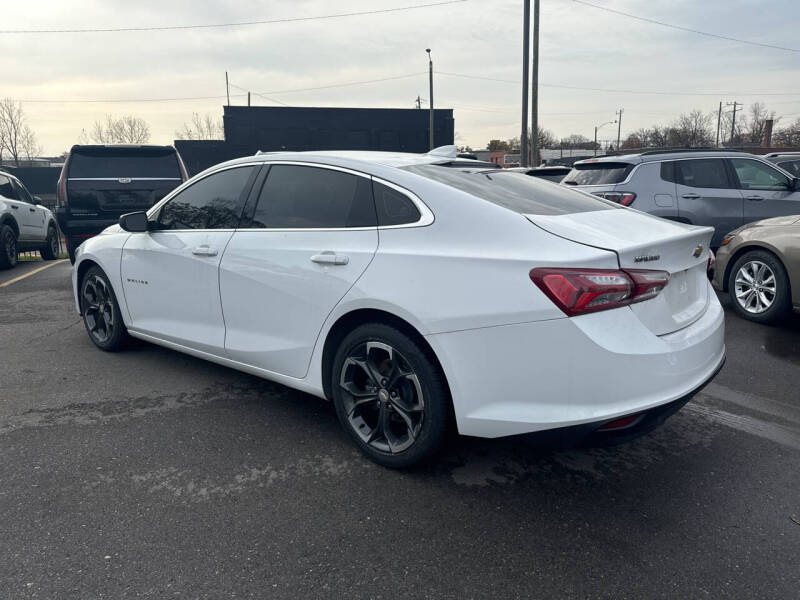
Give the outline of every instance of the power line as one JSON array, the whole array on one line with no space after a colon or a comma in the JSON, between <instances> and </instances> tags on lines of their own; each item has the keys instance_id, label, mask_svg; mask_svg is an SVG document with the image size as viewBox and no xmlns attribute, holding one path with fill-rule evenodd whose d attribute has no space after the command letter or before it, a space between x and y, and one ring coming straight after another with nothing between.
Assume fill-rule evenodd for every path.
<instances>
[{"instance_id":1,"label":"power line","mask_svg":"<svg viewBox=\"0 0 800 600\"><path fill-rule=\"evenodd\" d=\"M276 90L261 92L263 94L280 94L302 92L336 88L353 86L381 82L403 79L423 75L427 75L427 72L421 72L419 73L415 73L374 79L327 85L303 88L286 89L282 90Z\"/></svg>"},{"instance_id":2,"label":"power line","mask_svg":"<svg viewBox=\"0 0 800 600\"><path fill-rule=\"evenodd\" d=\"M800 49L792 48L746 40L732 37L698 30L648 18L635 15L607 7L598 5L582 0L572 0L573 2L633 19L682 31L714 38L761 47L786 51L800 53Z\"/></svg>"},{"instance_id":3,"label":"power line","mask_svg":"<svg viewBox=\"0 0 800 600\"><path fill-rule=\"evenodd\" d=\"M550 84L540 83L539 86L546 87L559 88L576 90L634 94L645 94L675 96L726 96L730 95L751 96L800 96L800 92L754 92L750 93L732 92L675 92L643 90L618 89L587 87L576 86L561 84ZM437 71L436 73L440 75L462 78L492 81L519 85L521 81L487 77L465 74Z\"/></svg>"},{"instance_id":4,"label":"power line","mask_svg":"<svg viewBox=\"0 0 800 600\"><path fill-rule=\"evenodd\" d=\"M32 30L16 29L0 30L0 34L53 34L76 33L101 33L124 32L159 31L222 28L259 25L265 25L333 19L369 15L391 13L463 3L470 0L445 0L437 2L382 9L377 9L304 17L297 17L208 24L175 25L139 27L105 28L64 29Z\"/></svg>"},{"instance_id":5,"label":"power line","mask_svg":"<svg viewBox=\"0 0 800 600\"><path fill-rule=\"evenodd\" d=\"M23 103L146 103L165 102L182 101L205 100L223 100L227 97L224 95L220 96L208 96L186 97L156 98L118 99L25 99L19 101ZM239 94L234 96L242 97L247 94Z\"/></svg>"},{"instance_id":6,"label":"power line","mask_svg":"<svg viewBox=\"0 0 800 600\"><path fill-rule=\"evenodd\" d=\"M283 102L269 97L261 93L255 92L251 92L255 95L265 99L271 102L284 106L290 106ZM250 91L235 84L231 83L230 82L230 86L240 90L247 93L250 93Z\"/></svg>"}]
</instances>

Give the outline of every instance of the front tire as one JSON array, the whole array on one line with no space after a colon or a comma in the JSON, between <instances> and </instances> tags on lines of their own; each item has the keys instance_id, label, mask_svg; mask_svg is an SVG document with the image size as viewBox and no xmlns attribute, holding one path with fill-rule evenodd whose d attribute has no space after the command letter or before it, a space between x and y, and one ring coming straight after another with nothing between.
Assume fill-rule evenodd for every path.
<instances>
[{"instance_id":1,"label":"front tire","mask_svg":"<svg viewBox=\"0 0 800 600\"><path fill-rule=\"evenodd\" d=\"M731 269L728 282L728 289L734 310L743 318L759 323L772 323L785 318L791 310L791 295L788 277L785 269L780 260L772 253L762 250L751 250L740 256Z\"/></svg>"},{"instance_id":2,"label":"front tire","mask_svg":"<svg viewBox=\"0 0 800 600\"><path fill-rule=\"evenodd\" d=\"M80 291L81 310L85 326L90 338L95 345L102 350L112 352L120 350L128 339L127 331L121 317L121 312L113 290L104 272L98 266L93 266L86 273L81 282Z\"/></svg>"},{"instance_id":3,"label":"front tire","mask_svg":"<svg viewBox=\"0 0 800 600\"><path fill-rule=\"evenodd\" d=\"M40 251L40 254L43 260L54 260L58 258L59 250L59 242L58 233L55 227L49 226L45 244Z\"/></svg>"},{"instance_id":4,"label":"front tire","mask_svg":"<svg viewBox=\"0 0 800 600\"><path fill-rule=\"evenodd\" d=\"M363 453L373 461L386 467L401 468L412 466L432 457L439 448L445 436L449 419L450 398L443 376L431 358L418 343L402 332L385 324L371 323L358 326L342 341L334 357L331 386L333 400L340 423Z\"/></svg>"},{"instance_id":5,"label":"front tire","mask_svg":"<svg viewBox=\"0 0 800 600\"><path fill-rule=\"evenodd\" d=\"M7 269L12 268L17 264L18 254L17 238L13 229L7 225L0 226L0 269Z\"/></svg>"}]
</instances>

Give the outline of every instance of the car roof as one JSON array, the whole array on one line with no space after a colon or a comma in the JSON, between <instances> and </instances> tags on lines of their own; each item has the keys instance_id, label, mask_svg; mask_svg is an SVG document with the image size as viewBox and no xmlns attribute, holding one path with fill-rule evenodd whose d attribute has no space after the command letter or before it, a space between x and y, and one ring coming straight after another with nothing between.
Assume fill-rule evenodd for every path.
<instances>
[{"instance_id":1,"label":"car roof","mask_svg":"<svg viewBox=\"0 0 800 600\"><path fill-rule=\"evenodd\" d=\"M607 155L576 161L574 165L608 162L620 162L633 164L662 161L666 158L673 159L687 158L736 157L757 157L756 155L732 149L724 149L698 148L696 149L668 149L646 150L619 155Z\"/></svg>"},{"instance_id":2,"label":"car roof","mask_svg":"<svg viewBox=\"0 0 800 600\"><path fill-rule=\"evenodd\" d=\"M377 165L388 167L399 168L416 165L431 165L454 166L469 168L492 169L500 168L493 163L483 161L456 157L456 153L451 153L444 150L451 147L444 147L424 154L374 151L297 151L259 152L255 155L235 159L222 164L226 166L271 160L313 162L324 164L331 161L338 165L349 163L355 166ZM213 168L220 166L216 164Z\"/></svg>"}]
</instances>

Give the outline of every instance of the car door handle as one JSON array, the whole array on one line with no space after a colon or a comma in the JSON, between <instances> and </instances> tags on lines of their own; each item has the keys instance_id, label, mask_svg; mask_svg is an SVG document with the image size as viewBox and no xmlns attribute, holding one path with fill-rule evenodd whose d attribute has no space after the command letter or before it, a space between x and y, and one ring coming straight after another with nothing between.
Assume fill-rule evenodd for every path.
<instances>
[{"instance_id":1,"label":"car door handle","mask_svg":"<svg viewBox=\"0 0 800 600\"><path fill-rule=\"evenodd\" d=\"M349 257L343 255L337 254L332 251L325 251L323 252L312 256L311 261L318 264L337 265L347 265L349 262Z\"/></svg>"},{"instance_id":2,"label":"car door handle","mask_svg":"<svg viewBox=\"0 0 800 600\"><path fill-rule=\"evenodd\" d=\"M34 208L29 208L29 211L32 212L36 212L36 209Z\"/></svg>"},{"instance_id":3,"label":"car door handle","mask_svg":"<svg viewBox=\"0 0 800 600\"><path fill-rule=\"evenodd\" d=\"M760 201L764 200L764 197L757 195L749 195L751 196L746 196L746 199L752 201Z\"/></svg>"},{"instance_id":4,"label":"car door handle","mask_svg":"<svg viewBox=\"0 0 800 600\"><path fill-rule=\"evenodd\" d=\"M11 208L15 210L18 210L19 207L15 205L11 205Z\"/></svg>"},{"instance_id":5,"label":"car door handle","mask_svg":"<svg viewBox=\"0 0 800 600\"><path fill-rule=\"evenodd\" d=\"M218 253L217 249L206 246L201 246L193 249L192 252L193 255L204 256L216 256Z\"/></svg>"},{"instance_id":6,"label":"car door handle","mask_svg":"<svg viewBox=\"0 0 800 600\"><path fill-rule=\"evenodd\" d=\"M682 198L687 199L699 199L701 196L699 194L693 193L687 193L682 195Z\"/></svg>"}]
</instances>

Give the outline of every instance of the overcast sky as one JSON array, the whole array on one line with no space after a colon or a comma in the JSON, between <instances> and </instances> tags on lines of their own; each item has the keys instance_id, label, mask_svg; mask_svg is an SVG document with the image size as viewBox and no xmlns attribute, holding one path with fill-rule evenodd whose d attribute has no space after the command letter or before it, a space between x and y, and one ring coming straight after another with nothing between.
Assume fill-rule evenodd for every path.
<instances>
[{"instance_id":1,"label":"overcast sky","mask_svg":"<svg viewBox=\"0 0 800 600\"><path fill-rule=\"evenodd\" d=\"M413 107L416 96L428 97L426 47L432 47L435 71L509 80L513 83L435 75L435 106L455 108L456 143L484 147L489 139L519 136L521 84L521 60L522 0L468 0L462 3L393 13L313 21L200 30L32 35L0 34L0 95L19 99L46 153L59 154L76 142L81 131L106 114L140 116L149 123L154 143L171 143L175 131L195 112L221 115L225 92L224 71L228 71L233 84L297 106ZM641 22L566 0L541 0L540 123L560 137L576 132L591 138L594 125L614 119L617 108L624 108L622 133L669 120L693 107L715 112L720 101L764 102L789 122L800 116L800 53L750 46ZM311 16L423 4L437 0L228 0L28 0L3 3L0 29L105 28L200 24ZM797 0L648 0L589 0L596 4L686 27L774 45L800 49L800 12ZM192 97L220 96L214 99L165 102L33 102L37 100L94 100ZM406 75L411 77L355 86L286 93L282 91ZM667 92L673 95L562 89L551 85ZM246 103L239 90L232 88L232 104ZM600 138L616 137L616 129L606 125ZM273 105L268 99L253 95L253 104Z\"/></svg>"}]
</instances>

